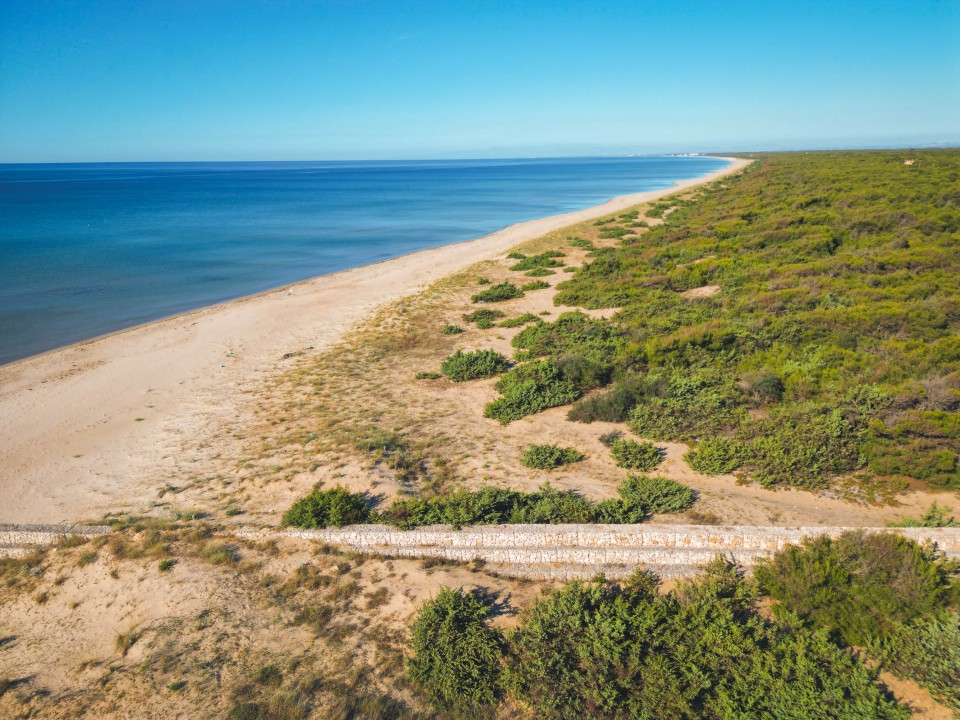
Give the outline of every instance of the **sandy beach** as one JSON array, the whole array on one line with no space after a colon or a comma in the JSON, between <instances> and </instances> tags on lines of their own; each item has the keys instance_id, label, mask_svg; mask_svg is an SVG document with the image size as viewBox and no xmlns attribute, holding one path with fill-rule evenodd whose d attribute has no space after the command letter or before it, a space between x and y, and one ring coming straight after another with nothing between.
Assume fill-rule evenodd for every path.
<instances>
[{"instance_id":1,"label":"sandy beach","mask_svg":"<svg viewBox=\"0 0 960 720\"><path fill-rule=\"evenodd\" d=\"M111 334L0 367L0 497L0 522L66 522L95 519L107 511L142 509L156 496L156 488L170 479L180 452L215 432L220 420L232 418L239 399L269 379L287 354L331 346L380 307L419 290L440 279L540 235L734 173L748 161L733 159L726 168L663 190L621 196L591 208L517 224L476 240L436 248L372 265L328 275Z\"/></svg>"}]
</instances>

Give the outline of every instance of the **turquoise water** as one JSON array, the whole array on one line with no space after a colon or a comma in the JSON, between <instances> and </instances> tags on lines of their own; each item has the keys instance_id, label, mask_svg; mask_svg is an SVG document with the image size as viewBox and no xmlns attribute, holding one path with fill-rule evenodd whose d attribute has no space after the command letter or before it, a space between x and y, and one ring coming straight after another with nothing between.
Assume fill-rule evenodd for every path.
<instances>
[{"instance_id":1,"label":"turquoise water","mask_svg":"<svg viewBox=\"0 0 960 720\"><path fill-rule=\"evenodd\" d=\"M411 162L157 163L133 164L0 165L0 364L108 332L300 280L488 234L512 223L588 207L618 195L669 187L675 181L699 176L725 166L726 161L701 156Z\"/></svg>"}]
</instances>

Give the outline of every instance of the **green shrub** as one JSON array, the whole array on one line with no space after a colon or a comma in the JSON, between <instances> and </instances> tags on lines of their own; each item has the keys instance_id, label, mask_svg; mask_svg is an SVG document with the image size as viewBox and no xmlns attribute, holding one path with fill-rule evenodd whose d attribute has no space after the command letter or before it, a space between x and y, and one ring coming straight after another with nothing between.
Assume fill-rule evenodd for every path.
<instances>
[{"instance_id":1,"label":"green shrub","mask_svg":"<svg viewBox=\"0 0 960 720\"><path fill-rule=\"evenodd\" d=\"M532 445L525 449L522 455L521 464L528 468L539 469L552 469L584 459L584 454L573 448L566 448L555 445L544 444L546 445Z\"/></svg>"},{"instance_id":2,"label":"green shrub","mask_svg":"<svg viewBox=\"0 0 960 720\"><path fill-rule=\"evenodd\" d=\"M569 244L573 247L582 248L588 250L594 250L596 246L592 241L586 239L580 238L574 238Z\"/></svg>"},{"instance_id":3,"label":"green shrub","mask_svg":"<svg viewBox=\"0 0 960 720\"><path fill-rule=\"evenodd\" d=\"M499 323L497 327L508 328L513 328L522 326L531 323L538 323L542 322L539 317L531 313L525 313L525 314L510 318Z\"/></svg>"},{"instance_id":4,"label":"green shrub","mask_svg":"<svg viewBox=\"0 0 960 720\"><path fill-rule=\"evenodd\" d=\"M503 396L485 405L484 416L505 424L545 409L571 403L580 396L580 390L572 383L563 378L558 367L550 361L546 360L519 365L503 376L494 387Z\"/></svg>"},{"instance_id":5,"label":"green shrub","mask_svg":"<svg viewBox=\"0 0 960 720\"><path fill-rule=\"evenodd\" d=\"M696 501L697 495L691 488L666 478L628 475L618 488L618 493L625 504L642 507L647 514L659 514L671 512L681 512L691 507Z\"/></svg>"},{"instance_id":6,"label":"green shrub","mask_svg":"<svg viewBox=\"0 0 960 720\"><path fill-rule=\"evenodd\" d=\"M474 597L459 590L442 588L435 598L422 603L412 627L411 636L412 657L407 662L409 677L426 691L435 706L444 711L464 712L495 703L501 694L500 663L504 648L502 635L486 624L487 608Z\"/></svg>"},{"instance_id":7,"label":"green shrub","mask_svg":"<svg viewBox=\"0 0 960 720\"><path fill-rule=\"evenodd\" d=\"M422 371L415 374L415 379L420 380L432 380L442 378L442 374L434 372L426 371Z\"/></svg>"},{"instance_id":8,"label":"green shrub","mask_svg":"<svg viewBox=\"0 0 960 720\"><path fill-rule=\"evenodd\" d=\"M460 490L445 496L397 500L380 515L380 521L405 529L427 525L444 524L456 527L495 524L547 524L593 522L596 517L595 505L573 491L558 491L546 482L536 493L523 493L511 490L489 487L476 491Z\"/></svg>"},{"instance_id":9,"label":"green shrub","mask_svg":"<svg viewBox=\"0 0 960 720\"><path fill-rule=\"evenodd\" d=\"M545 277L557 274L554 270L550 270L545 268L538 268L526 272L523 274L527 277Z\"/></svg>"},{"instance_id":10,"label":"green shrub","mask_svg":"<svg viewBox=\"0 0 960 720\"><path fill-rule=\"evenodd\" d=\"M509 259L513 259L522 260L528 257L524 254L516 251L511 251L506 257Z\"/></svg>"},{"instance_id":11,"label":"green shrub","mask_svg":"<svg viewBox=\"0 0 960 720\"><path fill-rule=\"evenodd\" d=\"M741 466L744 449L739 443L723 436L704 437L694 449L685 454L684 458L693 470L710 475L728 474Z\"/></svg>"},{"instance_id":12,"label":"green shrub","mask_svg":"<svg viewBox=\"0 0 960 720\"><path fill-rule=\"evenodd\" d=\"M521 288L524 292L540 290L541 289L546 289L550 287L549 283L542 281L536 281L522 285Z\"/></svg>"},{"instance_id":13,"label":"green shrub","mask_svg":"<svg viewBox=\"0 0 960 720\"><path fill-rule=\"evenodd\" d=\"M556 251L548 251L537 255L526 257L522 259L516 264L508 268L512 271L529 271L538 269L549 268L562 267L563 263L555 258L563 257L563 253Z\"/></svg>"},{"instance_id":14,"label":"green shrub","mask_svg":"<svg viewBox=\"0 0 960 720\"><path fill-rule=\"evenodd\" d=\"M371 516L366 495L353 493L340 486L328 490L316 489L304 498L297 501L282 515L281 526L291 526L308 529L343 526L368 522Z\"/></svg>"},{"instance_id":15,"label":"green shrub","mask_svg":"<svg viewBox=\"0 0 960 720\"><path fill-rule=\"evenodd\" d=\"M621 227L611 227L601 231L598 236L601 239L607 239L620 238L630 233L629 229Z\"/></svg>"},{"instance_id":16,"label":"green shrub","mask_svg":"<svg viewBox=\"0 0 960 720\"><path fill-rule=\"evenodd\" d=\"M495 284L471 297L471 301L475 303L488 302L498 302L518 298L523 296L523 292L515 285L509 282Z\"/></svg>"},{"instance_id":17,"label":"green shrub","mask_svg":"<svg viewBox=\"0 0 960 720\"><path fill-rule=\"evenodd\" d=\"M461 350L457 350L454 354L445 359L441 365L441 372L451 380L455 382L461 382L476 379L492 377L506 370L509 366L509 362L505 356L493 350L481 350L465 353Z\"/></svg>"},{"instance_id":18,"label":"green shrub","mask_svg":"<svg viewBox=\"0 0 960 720\"><path fill-rule=\"evenodd\" d=\"M451 335L458 334L463 332L463 328L457 325L451 324L447 324L441 329L441 333L447 335Z\"/></svg>"},{"instance_id":19,"label":"green shrub","mask_svg":"<svg viewBox=\"0 0 960 720\"><path fill-rule=\"evenodd\" d=\"M464 321L476 323L477 327L481 329L492 327L494 321L506 316L502 311L490 309L480 309L467 314L462 315Z\"/></svg>"},{"instance_id":20,"label":"green shrub","mask_svg":"<svg viewBox=\"0 0 960 720\"><path fill-rule=\"evenodd\" d=\"M610 446L611 455L619 467L644 471L653 470L664 458L664 452L649 442L640 442L630 439L617 439Z\"/></svg>"},{"instance_id":21,"label":"green shrub","mask_svg":"<svg viewBox=\"0 0 960 720\"><path fill-rule=\"evenodd\" d=\"M921 547L898 535L851 532L834 539L822 536L780 551L772 558L761 562L755 569L755 575L764 591L779 602L774 609L792 612L819 627L826 628L831 634L849 645L863 645L889 635L900 624L937 612L951 601L953 590L946 569L931 549Z\"/></svg>"},{"instance_id":22,"label":"green shrub","mask_svg":"<svg viewBox=\"0 0 960 720\"><path fill-rule=\"evenodd\" d=\"M477 283L479 285L490 285L491 283L490 279L484 278L478 278Z\"/></svg>"}]
</instances>

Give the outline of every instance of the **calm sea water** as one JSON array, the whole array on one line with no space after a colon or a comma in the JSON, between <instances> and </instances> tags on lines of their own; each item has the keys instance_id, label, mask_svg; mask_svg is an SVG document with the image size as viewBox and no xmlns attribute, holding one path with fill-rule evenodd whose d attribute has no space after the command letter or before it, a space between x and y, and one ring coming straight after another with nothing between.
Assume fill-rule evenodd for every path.
<instances>
[{"instance_id":1,"label":"calm sea water","mask_svg":"<svg viewBox=\"0 0 960 720\"><path fill-rule=\"evenodd\" d=\"M618 195L668 187L675 181L695 177L725 166L725 160L697 157L646 157L632 158L393 162L176 163L33 165L0 165L0 364L97 335L296 281L483 235L517 222L587 207Z\"/></svg>"}]
</instances>

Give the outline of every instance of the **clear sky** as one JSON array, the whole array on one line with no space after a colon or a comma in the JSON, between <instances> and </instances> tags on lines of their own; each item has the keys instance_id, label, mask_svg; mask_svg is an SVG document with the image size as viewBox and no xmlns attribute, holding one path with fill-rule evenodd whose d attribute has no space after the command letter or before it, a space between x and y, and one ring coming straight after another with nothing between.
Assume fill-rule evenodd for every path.
<instances>
[{"instance_id":1,"label":"clear sky","mask_svg":"<svg viewBox=\"0 0 960 720\"><path fill-rule=\"evenodd\" d=\"M0 162L169 160L431 158L706 151L960 143L960 0L888 2L765 0L754 2L574 2L525 0L479 2L164 0L93 1L0 0Z\"/></svg>"}]
</instances>

